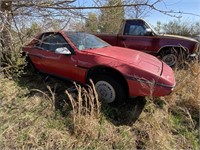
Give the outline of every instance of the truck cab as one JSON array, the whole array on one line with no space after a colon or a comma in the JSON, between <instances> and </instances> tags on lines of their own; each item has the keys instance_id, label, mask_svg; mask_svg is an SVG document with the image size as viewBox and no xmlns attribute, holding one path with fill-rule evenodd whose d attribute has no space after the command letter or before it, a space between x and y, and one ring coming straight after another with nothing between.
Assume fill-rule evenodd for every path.
<instances>
[{"instance_id":1,"label":"truck cab","mask_svg":"<svg viewBox=\"0 0 200 150\"><path fill-rule=\"evenodd\" d=\"M191 58L193 59L199 55L199 42L196 40L191 38L180 36L175 35L159 34L146 22L142 19L125 19L127 20L123 20L120 29L119 33L114 35L112 34L98 34L97 36L109 43L109 44L117 46L124 47L141 51L157 56L170 66L175 66L179 62Z\"/></svg>"}]
</instances>

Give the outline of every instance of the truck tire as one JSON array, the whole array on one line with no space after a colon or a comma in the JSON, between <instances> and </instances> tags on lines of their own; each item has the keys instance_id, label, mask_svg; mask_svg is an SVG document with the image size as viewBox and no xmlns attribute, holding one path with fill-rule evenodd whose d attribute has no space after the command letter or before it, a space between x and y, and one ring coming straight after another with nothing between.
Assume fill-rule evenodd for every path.
<instances>
[{"instance_id":1,"label":"truck tire","mask_svg":"<svg viewBox=\"0 0 200 150\"><path fill-rule=\"evenodd\" d=\"M173 67L177 64L178 58L176 54L172 53L164 53L164 55L162 57L162 61L163 61L168 65L171 67Z\"/></svg>"},{"instance_id":2,"label":"truck tire","mask_svg":"<svg viewBox=\"0 0 200 150\"><path fill-rule=\"evenodd\" d=\"M161 51L160 56L162 60L163 61L168 65L171 67L179 67L184 66L187 56L187 51L183 49L185 48L178 47L174 48L175 47L170 47L172 48L165 49Z\"/></svg>"},{"instance_id":3,"label":"truck tire","mask_svg":"<svg viewBox=\"0 0 200 150\"><path fill-rule=\"evenodd\" d=\"M99 96L99 99L104 101L109 104L113 105L117 105L121 104L125 101L127 97L125 89L121 83L117 80L109 75L99 75L93 79L96 90Z\"/></svg>"}]
</instances>

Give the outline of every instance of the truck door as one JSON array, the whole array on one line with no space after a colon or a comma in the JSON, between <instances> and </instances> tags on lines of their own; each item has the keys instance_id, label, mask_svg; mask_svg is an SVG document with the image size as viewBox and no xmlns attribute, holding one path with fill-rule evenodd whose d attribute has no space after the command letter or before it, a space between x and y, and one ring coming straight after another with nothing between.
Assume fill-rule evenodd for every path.
<instances>
[{"instance_id":1,"label":"truck door","mask_svg":"<svg viewBox=\"0 0 200 150\"><path fill-rule=\"evenodd\" d=\"M118 46L123 47L125 47L142 51L148 53L155 53L157 52L156 47L157 44L158 46L158 40L160 40L148 32L147 33L147 29L151 28L142 20L138 19L139 20L135 19L137 20L126 20L125 25L123 31L123 35L119 35L118 38Z\"/></svg>"}]
</instances>

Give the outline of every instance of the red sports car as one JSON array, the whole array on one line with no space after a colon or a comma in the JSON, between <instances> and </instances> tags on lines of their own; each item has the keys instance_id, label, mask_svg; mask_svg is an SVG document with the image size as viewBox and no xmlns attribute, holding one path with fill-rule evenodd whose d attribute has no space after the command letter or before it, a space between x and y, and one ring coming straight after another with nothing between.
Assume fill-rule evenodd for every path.
<instances>
[{"instance_id":1,"label":"red sports car","mask_svg":"<svg viewBox=\"0 0 200 150\"><path fill-rule=\"evenodd\" d=\"M23 48L23 52L26 53L29 61L36 69L42 72L79 82L80 83L87 84L91 78L94 83L100 99L104 100L108 103L120 103L126 100L128 96L164 96L170 94L174 88L175 84L175 80L173 70L166 64L155 57L145 53L130 49L112 46L93 35L81 32L74 32L61 31L57 32L47 32L40 34L34 39L27 46Z\"/></svg>"}]
</instances>

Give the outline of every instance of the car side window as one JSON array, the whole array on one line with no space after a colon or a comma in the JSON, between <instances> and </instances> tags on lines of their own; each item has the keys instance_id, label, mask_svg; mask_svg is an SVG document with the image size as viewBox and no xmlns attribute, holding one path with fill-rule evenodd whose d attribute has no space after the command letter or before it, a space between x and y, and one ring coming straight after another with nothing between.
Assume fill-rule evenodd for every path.
<instances>
[{"instance_id":1,"label":"car side window","mask_svg":"<svg viewBox=\"0 0 200 150\"><path fill-rule=\"evenodd\" d=\"M141 20L128 20L125 25L124 31L124 35L129 35L140 36L144 36L146 33L146 27L143 21Z\"/></svg>"},{"instance_id":2,"label":"car side window","mask_svg":"<svg viewBox=\"0 0 200 150\"><path fill-rule=\"evenodd\" d=\"M42 49L54 52L57 48L66 47L72 52L73 50L71 46L69 44L64 38L61 34L57 33L47 33L43 34L39 39L39 42L35 44L37 45L35 46L42 48Z\"/></svg>"}]
</instances>

